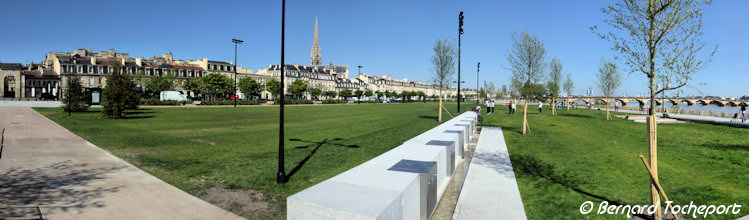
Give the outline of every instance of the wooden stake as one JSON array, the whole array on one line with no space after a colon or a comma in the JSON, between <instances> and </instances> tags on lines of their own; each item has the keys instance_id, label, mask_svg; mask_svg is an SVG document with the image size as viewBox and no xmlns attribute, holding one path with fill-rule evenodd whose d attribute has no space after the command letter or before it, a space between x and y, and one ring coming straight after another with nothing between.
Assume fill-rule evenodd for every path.
<instances>
[{"instance_id":1,"label":"wooden stake","mask_svg":"<svg viewBox=\"0 0 749 220\"><path fill-rule=\"evenodd\" d=\"M654 214L655 219L661 219L662 214L660 207L660 200L657 187L656 182L658 178L657 163L657 130L656 115L649 115L647 118L648 139L649 153L651 176L651 200L653 205L656 206L656 211Z\"/></svg>"},{"instance_id":2,"label":"wooden stake","mask_svg":"<svg viewBox=\"0 0 749 220\"><path fill-rule=\"evenodd\" d=\"M448 109L445 108L447 107L442 106L442 107L447 114L452 118L454 118L454 116L452 116Z\"/></svg>"},{"instance_id":3,"label":"wooden stake","mask_svg":"<svg viewBox=\"0 0 749 220\"><path fill-rule=\"evenodd\" d=\"M662 187L659 183L659 181L653 177L653 173L648 164L642 153L641 152L638 156L642 161L651 177L651 180L654 181L661 196L663 196L664 200L666 201L670 201L666 195L665 192ZM669 204L667 204L667 209L671 209L672 211L673 207ZM678 218L678 217L677 213L673 213L674 217L676 217L677 220Z\"/></svg>"},{"instance_id":4,"label":"wooden stake","mask_svg":"<svg viewBox=\"0 0 749 220\"><path fill-rule=\"evenodd\" d=\"M552 104L551 102L552 108L552 115L556 115L555 106L555 97L552 97Z\"/></svg>"},{"instance_id":5,"label":"wooden stake","mask_svg":"<svg viewBox=\"0 0 749 220\"><path fill-rule=\"evenodd\" d=\"M528 126L527 121L527 103L524 103L524 114L523 118L522 133L524 135L526 134L526 130Z\"/></svg>"},{"instance_id":6,"label":"wooden stake","mask_svg":"<svg viewBox=\"0 0 749 220\"><path fill-rule=\"evenodd\" d=\"M570 109L571 102L569 100L569 96L567 99L567 111L571 110Z\"/></svg>"}]
</instances>

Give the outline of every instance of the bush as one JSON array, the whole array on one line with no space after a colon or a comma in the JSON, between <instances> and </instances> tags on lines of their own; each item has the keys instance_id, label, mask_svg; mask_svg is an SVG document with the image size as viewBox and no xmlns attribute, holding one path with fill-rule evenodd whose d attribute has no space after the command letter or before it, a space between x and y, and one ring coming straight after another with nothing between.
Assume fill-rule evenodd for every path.
<instances>
[{"instance_id":1,"label":"bush","mask_svg":"<svg viewBox=\"0 0 749 220\"><path fill-rule=\"evenodd\" d=\"M338 100L330 99L326 99L328 100L324 100L323 99L322 104L344 104L348 102L344 100Z\"/></svg>"},{"instance_id":2,"label":"bush","mask_svg":"<svg viewBox=\"0 0 749 220\"><path fill-rule=\"evenodd\" d=\"M284 102L284 104L313 104L313 101L309 100L291 100L285 99ZM274 105L278 105L281 103L279 102L274 102Z\"/></svg>"},{"instance_id":3,"label":"bush","mask_svg":"<svg viewBox=\"0 0 749 220\"><path fill-rule=\"evenodd\" d=\"M186 104L187 101L166 100L163 100L151 98L152 99L140 99L139 102L140 105L182 105Z\"/></svg>"},{"instance_id":4,"label":"bush","mask_svg":"<svg viewBox=\"0 0 749 220\"><path fill-rule=\"evenodd\" d=\"M234 100L228 100L224 99L226 100L207 100L201 101L201 105L234 105ZM237 105L259 105L261 101L255 100L237 100Z\"/></svg>"}]
</instances>

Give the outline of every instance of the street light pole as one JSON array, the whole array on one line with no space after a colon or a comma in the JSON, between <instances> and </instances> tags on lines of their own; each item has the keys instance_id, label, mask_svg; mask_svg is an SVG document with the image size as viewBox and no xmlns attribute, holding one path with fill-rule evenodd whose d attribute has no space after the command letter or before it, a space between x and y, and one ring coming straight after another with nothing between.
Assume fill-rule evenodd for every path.
<instances>
[{"instance_id":1,"label":"street light pole","mask_svg":"<svg viewBox=\"0 0 749 220\"><path fill-rule=\"evenodd\" d=\"M288 179L285 172L284 163L284 94L284 84L285 86L284 77L285 73L284 54L285 22L285 0L282 0L282 19L281 52L281 83L280 106L279 134L278 170L277 177L277 183L282 184L288 182Z\"/></svg>"},{"instance_id":2,"label":"street light pole","mask_svg":"<svg viewBox=\"0 0 749 220\"><path fill-rule=\"evenodd\" d=\"M461 97L460 92L461 88L460 86L461 82L460 75L461 77L460 64L461 58L460 60L461 52L461 37L463 33L463 28L462 30L464 16L462 10L459 14L459 33L458 31L459 36L459 40L458 59L458 78L457 83L458 81L457 101L457 109L459 114L460 112L460 105Z\"/></svg>"},{"instance_id":3,"label":"street light pole","mask_svg":"<svg viewBox=\"0 0 749 220\"><path fill-rule=\"evenodd\" d=\"M364 66L358 65L358 66L358 73L361 74L361 68Z\"/></svg>"},{"instance_id":4,"label":"street light pole","mask_svg":"<svg viewBox=\"0 0 749 220\"><path fill-rule=\"evenodd\" d=\"M476 89L477 95L476 93L477 97L477 106L481 104L479 104L480 100L479 102L480 97L479 84L479 74L480 62L478 62L477 65L477 91Z\"/></svg>"},{"instance_id":5,"label":"street light pole","mask_svg":"<svg viewBox=\"0 0 749 220\"><path fill-rule=\"evenodd\" d=\"M232 39L232 42L235 43L235 51L234 68L233 66L234 72L234 107L237 107L237 92L236 94L237 86L237 45L243 43L243 41L241 40L236 39Z\"/></svg>"}]
</instances>

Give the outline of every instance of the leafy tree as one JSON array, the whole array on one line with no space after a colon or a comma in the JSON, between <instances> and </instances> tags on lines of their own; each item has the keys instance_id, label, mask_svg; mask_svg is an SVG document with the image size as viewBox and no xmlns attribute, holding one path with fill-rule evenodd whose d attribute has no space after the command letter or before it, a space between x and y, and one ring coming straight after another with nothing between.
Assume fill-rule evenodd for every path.
<instances>
[{"instance_id":1,"label":"leafy tree","mask_svg":"<svg viewBox=\"0 0 749 220\"><path fill-rule=\"evenodd\" d=\"M378 98L381 98L379 99L383 98L384 92L378 90L378 91L375 92L375 94L376 94Z\"/></svg>"},{"instance_id":2,"label":"leafy tree","mask_svg":"<svg viewBox=\"0 0 749 220\"><path fill-rule=\"evenodd\" d=\"M438 121L441 121L443 108L442 103L442 91L449 86L455 73L456 51L454 43L449 41L446 39L438 39L433 46L433 51L434 53L431 58L432 68L432 80L437 84L439 91L440 102L438 117Z\"/></svg>"},{"instance_id":3,"label":"leafy tree","mask_svg":"<svg viewBox=\"0 0 749 220\"><path fill-rule=\"evenodd\" d=\"M306 92L309 85L309 83L300 79L296 79L292 84L290 88L287 89L292 91L286 91L291 93L298 99L300 99L304 94Z\"/></svg>"},{"instance_id":4,"label":"leafy tree","mask_svg":"<svg viewBox=\"0 0 749 220\"><path fill-rule=\"evenodd\" d=\"M202 78L202 92L211 97L215 98L219 95L223 95L228 93L232 93L233 89L234 81L229 77L219 73L212 73Z\"/></svg>"},{"instance_id":5,"label":"leafy tree","mask_svg":"<svg viewBox=\"0 0 749 220\"><path fill-rule=\"evenodd\" d=\"M89 106L85 100L83 87L80 80L80 77L76 76L71 76L70 82L66 91L62 99L63 107L65 111L72 112L83 112L87 110Z\"/></svg>"},{"instance_id":6,"label":"leafy tree","mask_svg":"<svg viewBox=\"0 0 749 220\"><path fill-rule=\"evenodd\" d=\"M319 97L322 93L322 90L318 88L311 88L309 91L310 95L316 99L319 99Z\"/></svg>"},{"instance_id":7,"label":"leafy tree","mask_svg":"<svg viewBox=\"0 0 749 220\"><path fill-rule=\"evenodd\" d=\"M202 92L203 88L203 78L201 77L197 77L195 78L189 78L184 81L183 85L184 89L185 89L192 92L197 96L197 94Z\"/></svg>"},{"instance_id":8,"label":"leafy tree","mask_svg":"<svg viewBox=\"0 0 749 220\"><path fill-rule=\"evenodd\" d=\"M254 79L250 77L244 77L240 79L239 80L237 84L237 85L242 93L246 95L248 99L249 98L260 97L261 93L263 89L261 84Z\"/></svg>"},{"instance_id":9,"label":"leafy tree","mask_svg":"<svg viewBox=\"0 0 749 220\"><path fill-rule=\"evenodd\" d=\"M418 91L417 93L417 97L418 95L423 103L424 102L426 101L426 96L425 92L421 91Z\"/></svg>"},{"instance_id":10,"label":"leafy tree","mask_svg":"<svg viewBox=\"0 0 749 220\"><path fill-rule=\"evenodd\" d=\"M364 92L360 90L356 90L355 92L354 90L354 96L357 97L357 101L360 105L360 99L361 99Z\"/></svg>"},{"instance_id":11,"label":"leafy tree","mask_svg":"<svg viewBox=\"0 0 749 220\"><path fill-rule=\"evenodd\" d=\"M274 98L275 99L280 99L280 95L282 91L282 86L280 81L274 78L270 78L266 83L265 86L266 91L270 92Z\"/></svg>"},{"instance_id":12,"label":"leafy tree","mask_svg":"<svg viewBox=\"0 0 749 220\"><path fill-rule=\"evenodd\" d=\"M543 41L539 40L536 36L524 31L523 33L514 32L511 35L513 42L512 50L505 56L510 66L509 69L512 73L511 84L516 91L521 91L521 96L526 99L529 99L536 94L531 91L537 91L538 86L536 86L544 74L546 66L546 52Z\"/></svg>"},{"instance_id":13,"label":"leafy tree","mask_svg":"<svg viewBox=\"0 0 749 220\"><path fill-rule=\"evenodd\" d=\"M168 71L166 75L164 76L160 76L154 77L150 79L146 82L146 88L150 91L156 94L160 94L160 92L165 91L173 90L174 89L176 84L175 81L175 75L174 71Z\"/></svg>"},{"instance_id":14,"label":"leafy tree","mask_svg":"<svg viewBox=\"0 0 749 220\"><path fill-rule=\"evenodd\" d=\"M508 93L509 92L507 87L506 85L502 85L501 92L502 97L505 97Z\"/></svg>"},{"instance_id":15,"label":"leafy tree","mask_svg":"<svg viewBox=\"0 0 749 220\"><path fill-rule=\"evenodd\" d=\"M597 69L599 70L596 76L598 80L598 86L600 90L604 95L607 99L612 96L621 84L621 76L615 63L611 61L602 60L602 65ZM607 120L610 120L609 103L606 103L607 108Z\"/></svg>"},{"instance_id":16,"label":"leafy tree","mask_svg":"<svg viewBox=\"0 0 749 220\"><path fill-rule=\"evenodd\" d=\"M112 68L113 70L107 78L105 88L103 92L102 107L103 105L102 114L105 117L118 119L124 117L124 113L126 109L133 109L137 108L138 100L137 94L133 91L135 88L135 84L130 76L123 72L119 64L114 64Z\"/></svg>"},{"instance_id":17,"label":"leafy tree","mask_svg":"<svg viewBox=\"0 0 749 220\"><path fill-rule=\"evenodd\" d=\"M486 90L484 88L480 88L482 89L479 89L479 93L480 97L487 98L488 98Z\"/></svg>"},{"instance_id":18,"label":"leafy tree","mask_svg":"<svg viewBox=\"0 0 749 220\"><path fill-rule=\"evenodd\" d=\"M345 89L341 91L338 94L339 97L342 97L347 100L348 98L353 97L353 91L349 89Z\"/></svg>"},{"instance_id":19,"label":"leafy tree","mask_svg":"<svg viewBox=\"0 0 749 220\"><path fill-rule=\"evenodd\" d=\"M372 97L374 94L372 90L367 90L364 92L364 96L368 97Z\"/></svg>"},{"instance_id":20,"label":"leafy tree","mask_svg":"<svg viewBox=\"0 0 749 220\"><path fill-rule=\"evenodd\" d=\"M335 91L327 91L325 92L324 93L326 97L327 95L327 98L335 98L337 94L337 92Z\"/></svg>"},{"instance_id":21,"label":"leafy tree","mask_svg":"<svg viewBox=\"0 0 749 220\"><path fill-rule=\"evenodd\" d=\"M534 84L527 82L521 89L521 96L527 100L531 100L546 101L545 95L547 94L547 91L543 84L538 83Z\"/></svg>"}]
</instances>

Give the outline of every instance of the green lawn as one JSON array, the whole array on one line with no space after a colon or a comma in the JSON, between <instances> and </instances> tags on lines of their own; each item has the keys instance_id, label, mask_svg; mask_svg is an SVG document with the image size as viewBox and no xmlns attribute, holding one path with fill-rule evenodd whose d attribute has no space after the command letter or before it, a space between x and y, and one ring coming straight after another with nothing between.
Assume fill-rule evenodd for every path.
<instances>
[{"instance_id":1,"label":"green lawn","mask_svg":"<svg viewBox=\"0 0 749 220\"><path fill-rule=\"evenodd\" d=\"M287 173L315 148L294 148L309 144L288 140L292 138L316 142L338 138L344 139L333 142L348 145L358 145L358 148L330 145L323 145L285 185L276 184L278 129L278 107L259 107L153 108L137 110L128 115L128 119L117 120L100 118L100 112L74 113L71 119L59 108L40 108L35 110L87 140L163 180L191 194L204 198L212 192L240 191L254 195L248 206L260 207L256 210L240 207L222 206L250 219L280 218L285 216L285 197L293 194L364 162L439 124L436 120L437 103L416 104L381 104L302 106L287 106L286 111L286 167ZM447 104L448 109L455 110L455 104ZM269 205L270 212L263 209L263 205Z\"/></svg>"},{"instance_id":2,"label":"green lawn","mask_svg":"<svg viewBox=\"0 0 749 220\"><path fill-rule=\"evenodd\" d=\"M506 106L499 106L496 113L485 117L484 125L501 126L505 137L527 216L532 219L625 219L623 215L580 215L579 208L584 201L593 201L597 210L599 202L605 200L622 204L643 205L650 203L649 178L642 162L637 156L641 152L648 157L646 124L616 118L611 121L605 121L605 111L560 109L555 117L547 107L542 115L537 114L537 108L529 107L528 120L534 134L525 136L520 135L522 120L522 110L514 115L507 114ZM711 219L734 219L749 214L749 142L749 129L693 123L680 124L658 124L658 163L659 179L667 195L677 204L687 204L691 201L698 205L729 205L736 203L743 206L739 215L713 215Z\"/></svg>"}]
</instances>

